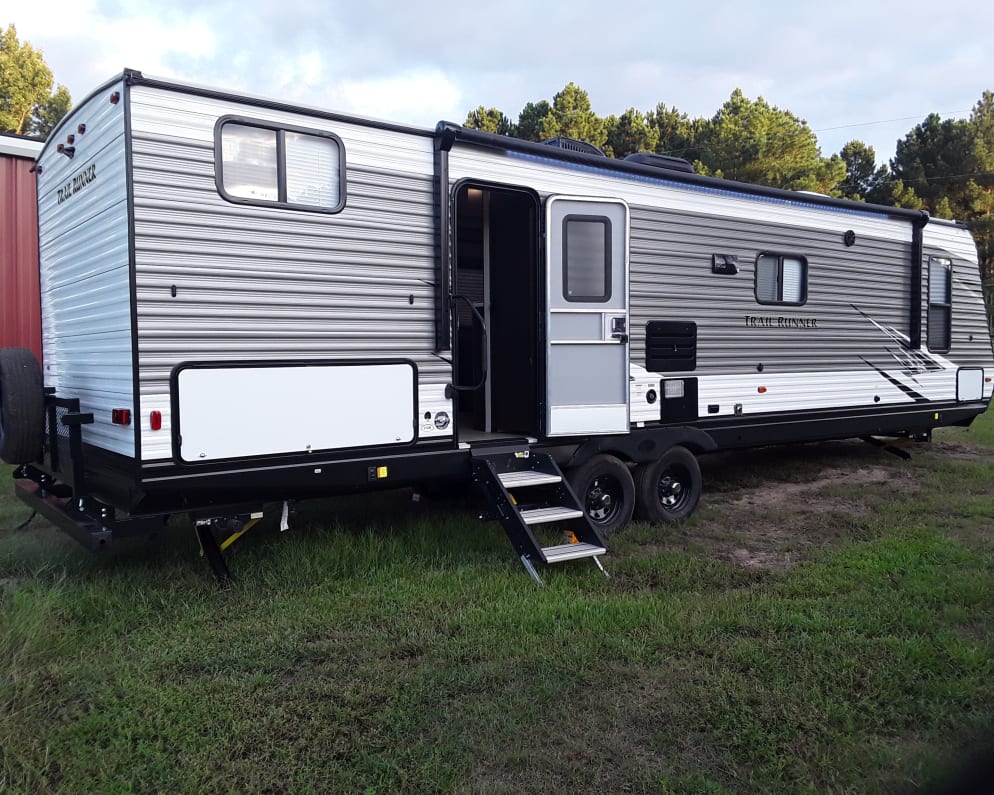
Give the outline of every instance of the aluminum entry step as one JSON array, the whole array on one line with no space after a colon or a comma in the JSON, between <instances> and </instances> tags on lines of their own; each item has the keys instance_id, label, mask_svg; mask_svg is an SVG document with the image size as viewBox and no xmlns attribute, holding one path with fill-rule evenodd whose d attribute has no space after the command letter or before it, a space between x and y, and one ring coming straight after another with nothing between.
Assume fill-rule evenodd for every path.
<instances>
[{"instance_id":1,"label":"aluminum entry step","mask_svg":"<svg viewBox=\"0 0 994 795\"><path fill-rule=\"evenodd\" d=\"M547 563L553 563L582 558L591 557L595 557L606 553L606 548L588 543L573 543L542 548L542 553Z\"/></svg>"},{"instance_id":2,"label":"aluminum entry step","mask_svg":"<svg viewBox=\"0 0 994 795\"><path fill-rule=\"evenodd\" d=\"M524 471L508 472L499 475L500 481L504 487L509 489L540 485L560 483L562 479L561 475L537 472L530 470L522 470Z\"/></svg>"},{"instance_id":3,"label":"aluminum entry step","mask_svg":"<svg viewBox=\"0 0 994 795\"><path fill-rule=\"evenodd\" d=\"M562 506L549 507L521 510L519 514L524 522L529 525L560 521L582 517L584 515L582 510L575 509Z\"/></svg>"}]
</instances>

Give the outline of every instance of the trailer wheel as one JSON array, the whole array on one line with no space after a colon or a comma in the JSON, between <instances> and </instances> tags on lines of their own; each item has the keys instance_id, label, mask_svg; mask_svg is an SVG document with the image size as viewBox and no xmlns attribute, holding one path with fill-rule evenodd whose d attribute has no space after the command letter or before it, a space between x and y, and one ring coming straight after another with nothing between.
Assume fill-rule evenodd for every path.
<instances>
[{"instance_id":1,"label":"trailer wheel","mask_svg":"<svg viewBox=\"0 0 994 795\"><path fill-rule=\"evenodd\" d=\"M34 355L28 350L21 348L0 348L0 458L10 464L23 464L33 462L41 457L44 428L44 402L41 372Z\"/></svg>"},{"instance_id":2,"label":"trailer wheel","mask_svg":"<svg viewBox=\"0 0 994 795\"><path fill-rule=\"evenodd\" d=\"M636 489L636 511L639 519L653 523L665 523L679 521L691 515L698 505L702 489L702 479L699 465L695 456L687 449L681 446L675 446L667 450L657 461L637 466L635 475Z\"/></svg>"},{"instance_id":3,"label":"trailer wheel","mask_svg":"<svg viewBox=\"0 0 994 795\"><path fill-rule=\"evenodd\" d=\"M635 488L631 472L624 463L612 455L602 454L594 457L568 473L568 480L588 517L601 535L608 535L618 530L631 520L635 504Z\"/></svg>"}]
</instances>

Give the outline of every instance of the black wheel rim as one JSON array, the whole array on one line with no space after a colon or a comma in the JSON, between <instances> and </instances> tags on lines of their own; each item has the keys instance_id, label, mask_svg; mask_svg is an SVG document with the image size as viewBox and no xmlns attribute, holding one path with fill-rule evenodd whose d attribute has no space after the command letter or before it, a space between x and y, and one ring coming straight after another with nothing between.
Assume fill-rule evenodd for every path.
<instances>
[{"instance_id":1,"label":"black wheel rim","mask_svg":"<svg viewBox=\"0 0 994 795\"><path fill-rule=\"evenodd\" d=\"M592 480L586 493L584 502L586 513L593 522L603 525L610 524L619 514L622 509L624 501L624 493L621 483L613 477L602 475Z\"/></svg>"},{"instance_id":2,"label":"black wheel rim","mask_svg":"<svg viewBox=\"0 0 994 795\"><path fill-rule=\"evenodd\" d=\"M691 497L692 489L692 478L688 469L678 465L671 465L661 473L657 484L657 498L664 511L677 512L683 509L688 503Z\"/></svg>"}]
</instances>

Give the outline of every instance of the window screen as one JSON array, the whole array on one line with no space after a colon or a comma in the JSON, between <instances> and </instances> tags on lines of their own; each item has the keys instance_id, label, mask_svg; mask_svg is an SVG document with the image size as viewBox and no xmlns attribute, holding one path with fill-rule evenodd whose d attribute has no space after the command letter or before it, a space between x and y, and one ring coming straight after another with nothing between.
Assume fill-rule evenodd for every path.
<instances>
[{"instance_id":1,"label":"window screen","mask_svg":"<svg viewBox=\"0 0 994 795\"><path fill-rule=\"evenodd\" d=\"M220 154L216 177L219 192L230 201L255 204L282 204L298 209L337 212L344 206L344 156L340 138L329 133L277 127L245 120L227 118L219 121L216 131L215 145Z\"/></svg>"},{"instance_id":2,"label":"window screen","mask_svg":"<svg viewBox=\"0 0 994 795\"><path fill-rule=\"evenodd\" d=\"M761 255L757 261L756 270L756 296L758 301L766 303L778 302L779 298L779 278L778 274L779 258L775 256Z\"/></svg>"},{"instance_id":3,"label":"window screen","mask_svg":"<svg viewBox=\"0 0 994 795\"><path fill-rule=\"evenodd\" d=\"M946 258L930 258L929 263L927 336L927 345L930 351L939 352L948 352L951 346L951 306L952 262Z\"/></svg>"},{"instance_id":4,"label":"window screen","mask_svg":"<svg viewBox=\"0 0 994 795\"><path fill-rule=\"evenodd\" d=\"M807 301L807 260L798 256L763 253L757 258L755 273L755 296L758 303L785 304L801 305Z\"/></svg>"},{"instance_id":5,"label":"window screen","mask_svg":"<svg viewBox=\"0 0 994 795\"><path fill-rule=\"evenodd\" d=\"M287 132L285 136L286 177L287 201L294 204L304 204L334 209L339 203L340 163L338 143L332 139L297 133Z\"/></svg>"},{"instance_id":6,"label":"window screen","mask_svg":"<svg viewBox=\"0 0 994 795\"><path fill-rule=\"evenodd\" d=\"M237 124L227 124L222 129L222 154L225 191L234 196L267 201L278 201L277 156L277 131Z\"/></svg>"},{"instance_id":7,"label":"window screen","mask_svg":"<svg viewBox=\"0 0 994 795\"><path fill-rule=\"evenodd\" d=\"M611 265L610 248L611 232L609 219L602 217L568 216L563 221L563 288L565 300L575 302L607 302L611 296Z\"/></svg>"},{"instance_id":8,"label":"window screen","mask_svg":"<svg viewBox=\"0 0 994 795\"><path fill-rule=\"evenodd\" d=\"M805 266L802 260L794 257L782 257L782 283L781 300L785 303L801 304L805 301Z\"/></svg>"}]
</instances>

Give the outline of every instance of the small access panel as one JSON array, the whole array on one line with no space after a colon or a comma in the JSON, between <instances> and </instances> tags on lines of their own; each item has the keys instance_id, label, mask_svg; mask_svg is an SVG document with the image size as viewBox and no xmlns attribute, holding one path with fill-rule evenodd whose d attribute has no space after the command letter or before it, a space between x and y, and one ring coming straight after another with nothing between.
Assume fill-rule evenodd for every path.
<instances>
[{"instance_id":1,"label":"small access panel","mask_svg":"<svg viewBox=\"0 0 994 795\"><path fill-rule=\"evenodd\" d=\"M671 372L688 372L696 370L697 338L697 323L688 321L650 321L646 324L645 363L646 369L652 372L666 373Z\"/></svg>"},{"instance_id":2,"label":"small access panel","mask_svg":"<svg viewBox=\"0 0 994 795\"><path fill-rule=\"evenodd\" d=\"M620 200L554 196L546 200L546 395L545 435L549 437L625 433L629 431L629 293L628 270L629 213L627 204Z\"/></svg>"}]
</instances>

